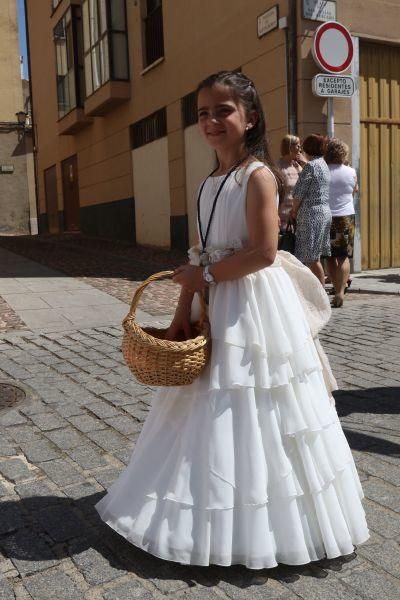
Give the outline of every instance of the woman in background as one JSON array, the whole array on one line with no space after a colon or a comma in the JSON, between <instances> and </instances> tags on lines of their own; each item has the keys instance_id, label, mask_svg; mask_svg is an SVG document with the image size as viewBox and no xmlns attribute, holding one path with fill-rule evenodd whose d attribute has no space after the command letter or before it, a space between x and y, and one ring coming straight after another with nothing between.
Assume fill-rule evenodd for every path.
<instances>
[{"instance_id":1,"label":"woman in background","mask_svg":"<svg viewBox=\"0 0 400 600\"><path fill-rule=\"evenodd\" d=\"M330 256L330 240L331 212L329 206L329 193L330 173L324 158L326 147L326 138L318 134L311 134L304 140L303 149L308 160L301 173L293 191L293 207L289 216L296 221L296 234L295 255L303 264L307 265L320 281L322 286L325 287L325 274L320 260L321 256Z\"/></svg>"},{"instance_id":2,"label":"woman in background","mask_svg":"<svg viewBox=\"0 0 400 600\"><path fill-rule=\"evenodd\" d=\"M280 200L279 209L280 225L281 231L285 230L289 220L289 216L293 205L293 196L292 192L304 165L306 164L306 160L301 151L300 138L294 135L288 134L283 137L281 144L281 157L277 164L282 176L284 187L284 194Z\"/></svg>"},{"instance_id":3,"label":"woman in background","mask_svg":"<svg viewBox=\"0 0 400 600\"><path fill-rule=\"evenodd\" d=\"M343 305L344 295L350 272L350 260L353 256L355 221L355 212L353 198L358 189L356 170L346 164L348 157L349 148L344 142L336 138L332 138L328 143L325 157L331 176L329 192L329 203L332 215L332 222L330 236L331 256L326 259L328 274L334 288L335 295L331 306L339 307Z\"/></svg>"}]
</instances>

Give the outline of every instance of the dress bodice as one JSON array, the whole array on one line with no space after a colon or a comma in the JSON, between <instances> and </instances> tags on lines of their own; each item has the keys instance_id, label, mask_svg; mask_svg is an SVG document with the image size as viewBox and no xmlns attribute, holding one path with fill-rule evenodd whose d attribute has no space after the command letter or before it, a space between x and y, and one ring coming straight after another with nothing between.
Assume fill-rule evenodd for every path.
<instances>
[{"instance_id":1,"label":"dress bodice","mask_svg":"<svg viewBox=\"0 0 400 600\"><path fill-rule=\"evenodd\" d=\"M233 172L227 180L218 198L207 241L207 247L220 248L239 248L248 241L248 232L246 216L246 200L248 180L251 174L257 169L268 167L260 161L253 161L252 163ZM203 236L205 236L214 200L218 190L226 175L215 177L208 177L202 191L200 201L200 217Z\"/></svg>"}]
</instances>

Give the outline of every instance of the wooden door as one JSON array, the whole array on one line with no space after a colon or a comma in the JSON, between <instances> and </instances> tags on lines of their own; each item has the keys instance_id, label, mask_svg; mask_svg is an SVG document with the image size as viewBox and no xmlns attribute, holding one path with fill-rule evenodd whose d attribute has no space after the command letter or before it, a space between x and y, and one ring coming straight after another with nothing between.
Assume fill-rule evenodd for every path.
<instances>
[{"instance_id":1,"label":"wooden door","mask_svg":"<svg viewBox=\"0 0 400 600\"><path fill-rule=\"evenodd\" d=\"M52 166L44 171L45 194L47 221L48 229L49 233L58 233L60 228L59 227L58 197L57 194L57 181L56 166Z\"/></svg>"},{"instance_id":2,"label":"wooden door","mask_svg":"<svg viewBox=\"0 0 400 600\"><path fill-rule=\"evenodd\" d=\"M360 121L361 137L360 190L362 269L372 269L400 266L400 47L369 43L360 43Z\"/></svg>"},{"instance_id":3,"label":"wooden door","mask_svg":"<svg viewBox=\"0 0 400 600\"><path fill-rule=\"evenodd\" d=\"M77 157L74 155L62 161L62 177L63 187L64 207L65 231L70 232L75 232L80 230L80 212L79 193L78 174Z\"/></svg>"}]
</instances>

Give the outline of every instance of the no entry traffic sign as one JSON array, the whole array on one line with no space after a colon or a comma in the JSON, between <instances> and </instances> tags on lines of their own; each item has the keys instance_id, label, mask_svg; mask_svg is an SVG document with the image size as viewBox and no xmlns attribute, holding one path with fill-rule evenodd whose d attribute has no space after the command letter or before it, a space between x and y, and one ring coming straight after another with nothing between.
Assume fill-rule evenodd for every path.
<instances>
[{"instance_id":1,"label":"no entry traffic sign","mask_svg":"<svg viewBox=\"0 0 400 600\"><path fill-rule=\"evenodd\" d=\"M336 74L345 71L351 65L353 58L353 44L351 36L347 28L338 22L330 21L320 25L315 32L313 40L312 49L313 58L320 68L327 72Z\"/></svg>"}]
</instances>

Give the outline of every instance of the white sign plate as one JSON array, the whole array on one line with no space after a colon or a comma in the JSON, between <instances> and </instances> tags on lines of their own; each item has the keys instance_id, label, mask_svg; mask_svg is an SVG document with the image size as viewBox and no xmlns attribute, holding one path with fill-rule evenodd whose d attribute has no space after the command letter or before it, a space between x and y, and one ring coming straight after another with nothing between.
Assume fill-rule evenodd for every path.
<instances>
[{"instance_id":1,"label":"white sign plate","mask_svg":"<svg viewBox=\"0 0 400 600\"><path fill-rule=\"evenodd\" d=\"M265 35L278 27L278 5L276 5L271 8L262 14L257 17L257 34L259 38Z\"/></svg>"},{"instance_id":2,"label":"white sign plate","mask_svg":"<svg viewBox=\"0 0 400 600\"><path fill-rule=\"evenodd\" d=\"M326 21L336 21L336 1L330 0L303 0L303 18L306 19L325 22Z\"/></svg>"},{"instance_id":3,"label":"white sign plate","mask_svg":"<svg viewBox=\"0 0 400 600\"><path fill-rule=\"evenodd\" d=\"M14 173L14 165L0 165L0 173L5 174L10 174Z\"/></svg>"},{"instance_id":4,"label":"white sign plate","mask_svg":"<svg viewBox=\"0 0 400 600\"><path fill-rule=\"evenodd\" d=\"M323 97L331 97L350 98L355 93L355 82L354 77L346 75L341 76L330 74L319 74L312 78L312 90L315 95Z\"/></svg>"}]
</instances>

